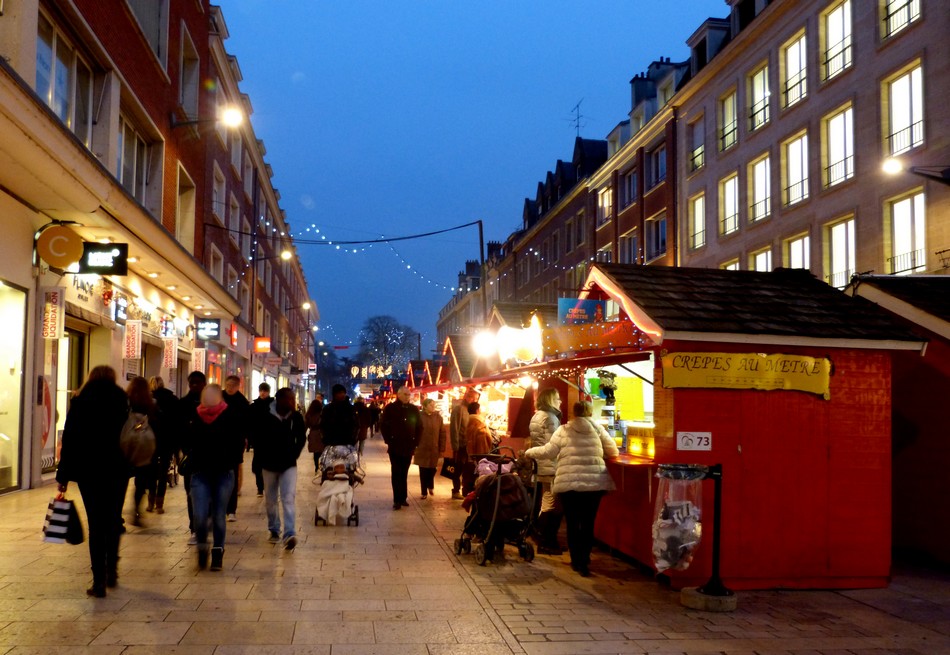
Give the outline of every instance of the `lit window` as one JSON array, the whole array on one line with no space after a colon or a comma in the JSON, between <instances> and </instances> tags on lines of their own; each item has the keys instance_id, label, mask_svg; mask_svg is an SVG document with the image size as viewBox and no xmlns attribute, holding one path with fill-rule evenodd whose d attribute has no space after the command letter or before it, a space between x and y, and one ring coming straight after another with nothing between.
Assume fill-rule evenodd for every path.
<instances>
[{"instance_id":1,"label":"lit window","mask_svg":"<svg viewBox=\"0 0 950 655\"><path fill-rule=\"evenodd\" d=\"M802 34L784 47L784 80L783 89L784 105L788 107L804 99L807 93L806 70L806 34Z\"/></svg>"},{"instance_id":2,"label":"lit window","mask_svg":"<svg viewBox=\"0 0 950 655\"><path fill-rule=\"evenodd\" d=\"M688 231L689 229L688 241L690 248L695 249L704 246L706 241L705 195L702 193L690 199L689 204Z\"/></svg>"},{"instance_id":3,"label":"lit window","mask_svg":"<svg viewBox=\"0 0 950 655\"><path fill-rule=\"evenodd\" d=\"M770 157L767 155L750 165L749 177L750 195L750 219L754 222L770 216L771 212L771 184Z\"/></svg>"},{"instance_id":4,"label":"lit window","mask_svg":"<svg viewBox=\"0 0 950 655\"><path fill-rule=\"evenodd\" d=\"M923 108L922 71L919 65L890 81L886 85L888 116L888 132L887 139L890 155L896 155L922 144L924 139L923 130Z\"/></svg>"},{"instance_id":5,"label":"lit window","mask_svg":"<svg viewBox=\"0 0 950 655\"><path fill-rule=\"evenodd\" d=\"M771 249L765 249L754 253L750 257L751 270L763 272L768 272L772 270L772 264Z\"/></svg>"},{"instance_id":6,"label":"lit window","mask_svg":"<svg viewBox=\"0 0 950 655\"><path fill-rule=\"evenodd\" d=\"M786 263L787 267L799 269L810 269L810 239L808 234L788 240L787 245L788 256Z\"/></svg>"},{"instance_id":7,"label":"lit window","mask_svg":"<svg viewBox=\"0 0 950 655\"><path fill-rule=\"evenodd\" d=\"M828 229L829 242L828 263L828 274L826 278L829 284L837 288L844 288L849 282L855 271L855 220L851 218L831 225Z\"/></svg>"},{"instance_id":8,"label":"lit window","mask_svg":"<svg viewBox=\"0 0 950 655\"><path fill-rule=\"evenodd\" d=\"M740 270L740 265L738 259L734 259L720 264L720 269L725 270L732 270L736 271Z\"/></svg>"},{"instance_id":9,"label":"lit window","mask_svg":"<svg viewBox=\"0 0 950 655\"><path fill-rule=\"evenodd\" d=\"M897 274L919 273L926 271L925 226L925 196L922 191L911 196L889 202L893 256L888 260L890 273Z\"/></svg>"},{"instance_id":10,"label":"lit window","mask_svg":"<svg viewBox=\"0 0 950 655\"><path fill-rule=\"evenodd\" d=\"M800 202L808 198L809 193L808 186L808 177L807 134L804 134L784 144L785 166L784 180L785 184L785 204L790 205Z\"/></svg>"},{"instance_id":11,"label":"lit window","mask_svg":"<svg viewBox=\"0 0 950 655\"><path fill-rule=\"evenodd\" d=\"M720 133L720 150L725 150L733 146L737 141L738 132L736 94L733 92L721 99L719 103Z\"/></svg>"},{"instance_id":12,"label":"lit window","mask_svg":"<svg viewBox=\"0 0 950 655\"><path fill-rule=\"evenodd\" d=\"M768 77L768 65L761 68L751 75L749 83L750 93L750 130L753 131L766 124L769 120L769 101L770 95Z\"/></svg>"},{"instance_id":13,"label":"lit window","mask_svg":"<svg viewBox=\"0 0 950 655\"><path fill-rule=\"evenodd\" d=\"M900 31L916 20L920 19L920 0L886 0L884 8L883 26L884 36L889 37Z\"/></svg>"},{"instance_id":14,"label":"lit window","mask_svg":"<svg viewBox=\"0 0 950 655\"><path fill-rule=\"evenodd\" d=\"M854 173L853 113L850 106L825 120L825 154L827 165L825 171L825 182L827 186L832 186L853 177Z\"/></svg>"},{"instance_id":15,"label":"lit window","mask_svg":"<svg viewBox=\"0 0 950 655\"><path fill-rule=\"evenodd\" d=\"M826 80L832 78L852 65L852 36L851 13L851 0L845 0L836 4L823 15L824 31L823 56L823 76Z\"/></svg>"},{"instance_id":16,"label":"lit window","mask_svg":"<svg viewBox=\"0 0 950 655\"><path fill-rule=\"evenodd\" d=\"M612 189L608 187L598 192L597 219L597 225L599 227L610 221L612 214Z\"/></svg>"},{"instance_id":17,"label":"lit window","mask_svg":"<svg viewBox=\"0 0 950 655\"><path fill-rule=\"evenodd\" d=\"M595 255L596 261L602 263L612 263L612 246L605 246L597 251Z\"/></svg>"},{"instance_id":18,"label":"lit window","mask_svg":"<svg viewBox=\"0 0 950 655\"><path fill-rule=\"evenodd\" d=\"M689 160L690 170L694 171L700 168L704 165L704 126L702 116L700 119L690 123L688 127L689 133Z\"/></svg>"},{"instance_id":19,"label":"lit window","mask_svg":"<svg viewBox=\"0 0 950 655\"><path fill-rule=\"evenodd\" d=\"M719 186L720 194L720 234L726 235L734 232L738 230L738 174L733 175L721 181Z\"/></svg>"},{"instance_id":20,"label":"lit window","mask_svg":"<svg viewBox=\"0 0 950 655\"><path fill-rule=\"evenodd\" d=\"M644 225L645 245L646 252L645 255L647 261L658 258L666 253L666 231L667 227L665 214L662 214L646 220Z\"/></svg>"}]
</instances>

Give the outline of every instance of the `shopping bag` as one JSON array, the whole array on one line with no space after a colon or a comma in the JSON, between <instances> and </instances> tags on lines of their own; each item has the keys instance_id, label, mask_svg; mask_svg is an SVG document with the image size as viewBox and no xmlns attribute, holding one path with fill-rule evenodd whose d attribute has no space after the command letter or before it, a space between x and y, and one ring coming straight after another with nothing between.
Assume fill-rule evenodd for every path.
<instances>
[{"instance_id":1,"label":"shopping bag","mask_svg":"<svg viewBox=\"0 0 950 655\"><path fill-rule=\"evenodd\" d=\"M445 457L444 456L440 472L440 476L454 480L457 471L455 462L453 458Z\"/></svg>"},{"instance_id":2,"label":"shopping bag","mask_svg":"<svg viewBox=\"0 0 950 655\"><path fill-rule=\"evenodd\" d=\"M50 500L43 529L44 541L50 543L78 545L84 542L84 530L73 501L61 497Z\"/></svg>"}]
</instances>

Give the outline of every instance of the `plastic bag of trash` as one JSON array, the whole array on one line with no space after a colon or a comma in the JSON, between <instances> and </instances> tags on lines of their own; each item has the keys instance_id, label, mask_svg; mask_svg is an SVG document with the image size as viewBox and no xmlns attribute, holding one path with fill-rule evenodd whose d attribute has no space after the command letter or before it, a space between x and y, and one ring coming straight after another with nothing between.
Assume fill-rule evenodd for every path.
<instances>
[{"instance_id":1,"label":"plastic bag of trash","mask_svg":"<svg viewBox=\"0 0 950 655\"><path fill-rule=\"evenodd\" d=\"M702 482L706 472L705 467L679 467L672 469L663 467L656 473L659 480L652 531L653 541L653 554L656 571L660 573L669 569L684 570L689 567L695 550L701 541L702 527Z\"/></svg>"}]
</instances>

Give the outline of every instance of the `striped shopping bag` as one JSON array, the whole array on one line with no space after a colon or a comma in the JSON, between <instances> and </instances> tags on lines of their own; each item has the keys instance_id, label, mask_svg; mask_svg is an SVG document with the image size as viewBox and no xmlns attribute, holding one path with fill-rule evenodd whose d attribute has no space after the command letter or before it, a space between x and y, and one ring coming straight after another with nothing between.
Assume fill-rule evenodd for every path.
<instances>
[{"instance_id":1,"label":"striped shopping bag","mask_svg":"<svg viewBox=\"0 0 950 655\"><path fill-rule=\"evenodd\" d=\"M48 506L45 522L43 528L43 542L62 544L66 543L76 545L83 543L84 539L84 530L73 501L61 497L51 499Z\"/></svg>"}]
</instances>

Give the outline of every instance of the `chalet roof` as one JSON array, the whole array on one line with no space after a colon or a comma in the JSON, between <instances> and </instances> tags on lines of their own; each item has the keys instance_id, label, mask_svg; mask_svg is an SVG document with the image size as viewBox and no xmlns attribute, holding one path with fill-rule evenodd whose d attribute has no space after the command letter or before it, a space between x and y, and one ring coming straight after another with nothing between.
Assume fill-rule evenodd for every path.
<instances>
[{"instance_id":1,"label":"chalet roof","mask_svg":"<svg viewBox=\"0 0 950 655\"><path fill-rule=\"evenodd\" d=\"M733 335L728 340L744 342L787 343L794 341L834 340L907 342L899 348L911 349L919 346L921 340L874 304L861 298L853 298L819 280L806 270L782 268L767 272L596 263L588 280L607 292L624 296L628 302L623 308L640 328L665 338L698 340L702 338L719 339L725 335Z\"/></svg>"},{"instance_id":2,"label":"chalet roof","mask_svg":"<svg viewBox=\"0 0 950 655\"><path fill-rule=\"evenodd\" d=\"M458 372L461 377L460 379L465 379L472 376L475 367L476 359L472 343L473 339L473 335L463 334L454 334L447 337L448 343L454 356L454 360L458 365ZM447 365L451 368L453 365L453 359L450 354L448 358Z\"/></svg>"},{"instance_id":3,"label":"chalet roof","mask_svg":"<svg viewBox=\"0 0 950 655\"><path fill-rule=\"evenodd\" d=\"M895 315L938 334L950 340L950 275L921 275L901 276L862 274L854 278L846 291L875 303Z\"/></svg>"}]
</instances>

